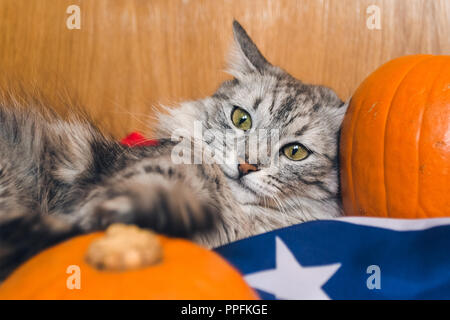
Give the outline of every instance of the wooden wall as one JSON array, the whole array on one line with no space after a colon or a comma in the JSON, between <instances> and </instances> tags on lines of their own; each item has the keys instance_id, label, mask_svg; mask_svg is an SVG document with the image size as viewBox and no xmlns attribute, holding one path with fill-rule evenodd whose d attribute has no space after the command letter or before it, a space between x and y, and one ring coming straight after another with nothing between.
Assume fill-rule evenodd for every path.
<instances>
[{"instance_id":1,"label":"wooden wall","mask_svg":"<svg viewBox=\"0 0 450 320\"><path fill-rule=\"evenodd\" d=\"M0 0L0 81L13 87L20 82L38 89L51 100L61 101L60 97L69 96L79 101L102 127L119 137L134 129L145 130L152 126L147 122L152 113L152 107L160 103L173 105L182 100L199 98L211 94L223 79L229 77L223 72L226 54L232 40L231 22L235 17L247 30L269 61L279 65L298 78L307 82L325 84L335 89L343 100L348 98L364 77L382 63L401 55L419 53L450 54L450 0L197 0ZM73 3L81 7L81 29L69 30L66 26L66 8ZM373 3L381 9L381 30L369 30L365 24L369 16L365 11ZM64 114L64 106L54 103Z\"/></svg>"}]
</instances>

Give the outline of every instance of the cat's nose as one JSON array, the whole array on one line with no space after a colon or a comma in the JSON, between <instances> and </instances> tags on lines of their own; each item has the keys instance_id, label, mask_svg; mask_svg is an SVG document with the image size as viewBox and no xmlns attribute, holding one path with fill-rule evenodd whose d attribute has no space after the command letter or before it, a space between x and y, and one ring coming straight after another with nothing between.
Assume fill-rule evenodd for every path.
<instances>
[{"instance_id":1,"label":"cat's nose","mask_svg":"<svg viewBox=\"0 0 450 320\"><path fill-rule=\"evenodd\" d=\"M243 163L238 164L239 177L241 177L250 173L250 172L254 172L259 170L259 168L257 166L243 162Z\"/></svg>"}]
</instances>

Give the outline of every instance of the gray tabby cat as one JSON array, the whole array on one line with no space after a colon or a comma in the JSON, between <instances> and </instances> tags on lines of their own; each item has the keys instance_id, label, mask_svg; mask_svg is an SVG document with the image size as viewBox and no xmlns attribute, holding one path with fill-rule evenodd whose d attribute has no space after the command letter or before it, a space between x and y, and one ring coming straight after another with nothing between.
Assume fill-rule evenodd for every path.
<instances>
[{"instance_id":1,"label":"gray tabby cat","mask_svg":"<svg viewBox=\"0 0 450 320\"><path fill-rule=\"evenodd\" d=\"M332 90L324 87L304 84L266 60L241 26L235 20L233 27L236 44L229 71L235 78L223 83L214 95L203 100L182 103L180 107L159 116L159 146L129 148L104 135L87 121L64 121L54 116L47 116L16 105L0 105L0 280L19 264L43 248L76 234L102 229L115 222L135 224L170 235L188 237L207 246L212 247L259 233L308 220L340 216L338 190L337 149L340 124L345 111L344 104ZM180 129L187 133L182 139L199 143L198 139L191 136L196 122L210 134L201 141L210 150L226 151L222 161L197 164L174 164L174 150L181 140L167 139ZM269 147L275 150L274 155L268 153L267 142L273 128L278 129L278 140ZM234 152L237 143L247 143L243 153ZM225 140L220 133L225 131L233 138ZM250 153L257 154L256 161L249 161ZM209 156L202 152L201 159L205 160Z\"/></svg>"}]
</instances>

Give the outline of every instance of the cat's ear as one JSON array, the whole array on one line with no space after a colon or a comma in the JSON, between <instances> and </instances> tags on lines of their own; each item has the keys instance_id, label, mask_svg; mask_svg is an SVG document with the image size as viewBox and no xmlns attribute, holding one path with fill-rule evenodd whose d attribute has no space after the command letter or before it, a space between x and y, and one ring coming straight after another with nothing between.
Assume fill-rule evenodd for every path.
<instances>
[{"instance_id":1,"label":"cat's ear","mask_svg":"<svg viewBox=\"0 0 450 320\"><path fill-rule=\"evenodd\" d=\"M251 72L255 72L264 73L271 65L261 53L242 26L235 20L233 22L234 44L230 53L229 62L229 73L239 78L240 75Z\"/></svg>"}]
</instances>

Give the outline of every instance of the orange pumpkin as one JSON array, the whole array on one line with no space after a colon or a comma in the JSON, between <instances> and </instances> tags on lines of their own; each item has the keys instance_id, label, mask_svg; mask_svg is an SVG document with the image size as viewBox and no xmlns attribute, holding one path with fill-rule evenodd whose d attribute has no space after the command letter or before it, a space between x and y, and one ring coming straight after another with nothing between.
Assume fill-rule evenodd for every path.
<instances>
[{"instance_id":1,"label":"orange pumpkin","mask_svg":"<svg viewBox=\"0 0 450 320\"><path fill-rule=\"evenodd\" d=\"M358 88L352 98L343 123L340 144L341 183L344 210L347 215L354 215L408 218L417 218L450 216L450 56L414 55L403 57L390 61L371 74Z\"/></svg>"},{"instance_id":2,"label":"orange pumpkin","mask_svg":"<svg viewBox=\"0 0 450 320\"><path fill-rule=\"evenodd\" d=\"M151 248L146 253L150 266L138 266L144 260L136 257L136 250L128 245L130 241L125 241L126 246L118 250L124 238L130 238L130 228L140 229L133 227L116 225L104 233L96 233L77 237L42 252L17 269L0 287L0 299L257 299L257 295L245 282L241 275L223 259L215 253L186 240L169 238L153 235L157 243L144 244L147 239L135 238L141 249ZM120 243L115 239L110 240L108 235L112 228L126 229L126 236L119 239ZM76 283L72 281L75 275L73 266L79 267L78 280L79 290ZM118 254L128 255L124 260L116 259ZM119 266L128 270L115 270L114 265ZM112 254L105 251L106 248L112 249ZM89 256L93 251L97 255L93 257ZM149 236L143 233L144 238ZM98 251L103 251L99 256Z\"/></svg>"}]
</instances>

